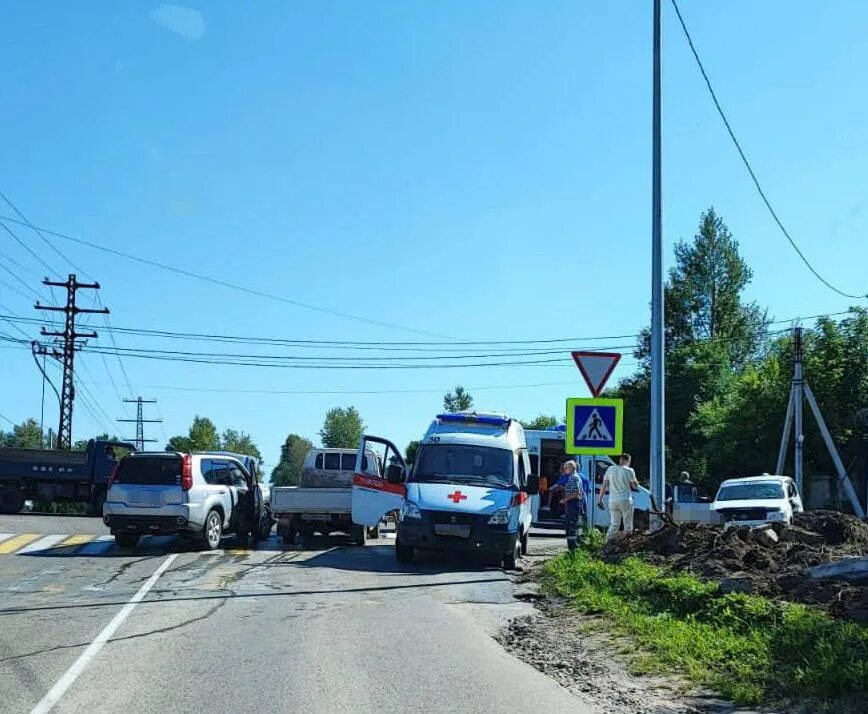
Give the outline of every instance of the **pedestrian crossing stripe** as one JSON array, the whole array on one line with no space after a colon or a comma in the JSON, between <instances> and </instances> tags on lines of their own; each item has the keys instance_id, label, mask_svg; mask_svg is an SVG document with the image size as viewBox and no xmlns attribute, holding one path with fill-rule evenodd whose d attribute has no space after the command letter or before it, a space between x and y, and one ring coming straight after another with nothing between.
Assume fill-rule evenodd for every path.
<instances>
[{"instance_id":1,"label":"pedestrian crossing stripe","mask_svg":"<svg viewBox=\"0 0 868 714\"><path fill-rule=\"evenodd\" d=\"M28 533L18 534L0 533L0 555L100 555L115 547L114 537L109 535L83 534L44 534Z\"/></svg>"},{"instance_id":2,"label":"pedestrian crossing stripe","mask_svg":"<svg viewBox=\"0 0 868 714\"><path fill-rule=\"evenodd\" d=\"M105 555L118 550L114 535L78 534L0 533L0 555L16 555L49 557L58 556L96 556ZM145 536L138 547L143 550L150 550L168 547L175 540L175 536ZM238 547L228 543L226 548L200 552L204 554L246 556L260 548L254 547ZM265 545L266 541L262 541L259 546Z\"/></svg>"},{"instance_id":3,"label":"pedestrian crossing stripe","mask_svg":"<svg viewBox=\"0 0 868 714\"><path fill-rule=\"evenodd\" d=\"M8 554L13 553L26 546L32 542L40 538L40 534L19 534L13 536L2 543L0 543L0 554Z\"/></svg>"}]
</instances>

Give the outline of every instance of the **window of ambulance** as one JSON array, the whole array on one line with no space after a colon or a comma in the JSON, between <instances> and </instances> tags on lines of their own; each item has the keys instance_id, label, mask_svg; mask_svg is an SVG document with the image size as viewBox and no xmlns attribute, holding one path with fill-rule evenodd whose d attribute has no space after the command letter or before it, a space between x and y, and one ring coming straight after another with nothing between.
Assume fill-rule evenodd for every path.
<instances>
[{"instance_id":1,"label":"window of ambulance","mask_svg":"<svg viewBox=\"0 0 868 714\"><path fill-rule=\"evenodd\" d=\"M514 488L515 456L511 450L494 447L489 447L466 444L445 444L434 443L421 445L410 481L420 483L439 483L472 485L504 489Z\"/></svg>"},{"instance_id":2,"label":"window of ambulance","mask_svg":"<svg viewBox=\"0 0 868 714\"><path fill-rule=\"evenodd\" d=\"M164 456L136 456L123 459L118 467L113 483L124 484L153 485L173 485L180 484L181 464L181 457L171 454Z\"/></svg>"}]
</instances>

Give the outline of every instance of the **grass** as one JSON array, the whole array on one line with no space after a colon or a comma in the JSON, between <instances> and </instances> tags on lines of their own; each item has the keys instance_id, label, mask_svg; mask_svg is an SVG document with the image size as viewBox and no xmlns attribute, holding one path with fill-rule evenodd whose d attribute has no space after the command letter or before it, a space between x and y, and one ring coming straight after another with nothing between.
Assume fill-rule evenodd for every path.
<instances>
[{"instance_id":1,"label":"grass","mask_svg":"<svg viewBox=\"0 0 868 714\"><path fill-rule=\"evenodd\" d=\"M674 671L694 681L713 687L739 704L771 703L788 700L816 702L816 708L861 711L868 693L868 628L853 622L838 621L811 607L780 602L757 596L721 593L718 586L685 574L675 574L634 557L617 564L606 563L594 556L595 544L573 553L549 561L543 575L546 588L570 599L580 611L605 615L638 643L642 650L631 664L634 672Z\"/></svg>"}]
</instances>

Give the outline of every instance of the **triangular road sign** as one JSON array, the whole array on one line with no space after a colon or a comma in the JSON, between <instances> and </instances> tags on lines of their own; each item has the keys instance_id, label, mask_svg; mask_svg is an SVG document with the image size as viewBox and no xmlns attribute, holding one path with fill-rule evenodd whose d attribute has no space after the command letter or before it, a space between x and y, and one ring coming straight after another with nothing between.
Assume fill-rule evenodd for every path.
<instances>
[{"instance_id":1,"label":"triangular road sign","mask_svg":"<svg viewBox=\"0 0 868 714\"><path fill-rule=\"evenodd\" d=\"M612 442L613 438L597 409L593 409L579 432L578 441L593 441Z\"/></svg>"},{"instance_id":2,"label":"triangular road sign","mask_svg":"<svg viewBox=\"0 0 868 714\"><path fill-rule=\"evenodd\" d=\"M594 397L598 397L602 391L607 381L621 357L621 353L590 352L572 351L572 356L584 378L589 389Z\"/></svg>"}]
</instances>

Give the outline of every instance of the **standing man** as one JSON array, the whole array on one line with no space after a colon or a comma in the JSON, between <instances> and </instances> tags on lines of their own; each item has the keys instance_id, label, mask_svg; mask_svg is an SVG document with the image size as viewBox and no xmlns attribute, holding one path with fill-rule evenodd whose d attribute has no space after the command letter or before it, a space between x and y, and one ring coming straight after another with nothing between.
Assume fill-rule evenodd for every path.
<instances>
[{"instance_id":1,"label":"standing man","mask_svg":"<svg viewBox=\"0 0 868 714\"><path fill-rule=\"evenodd\" d=\"M564 495L560 502L564 507L564 515L567 543L569 551L573 552L577 546L580 518L583 514L585 509L583 482L583 476L578 473L576 461L570 460L563 464L563 470L565 478Z\"/></svg>"},{"instance_id":2,"label":"standing man","mask_svg":"<svg viewBox=\"0 0 868 714\"><path fill-rule=\"evenodd\" d=\"M619 465L610 466L606 472L601 486L598 504L600 508L604 508L603 497L608 491L609 495L608 509L610 516L610 525L608 530L607 539L611 539L619 530L622 524L626 533L633 532L633 506L632 489L638 489L638 483L634 470L630 467L631 459L630 454L624 453L619 458Z\"/></svg>"}]
</instances>

